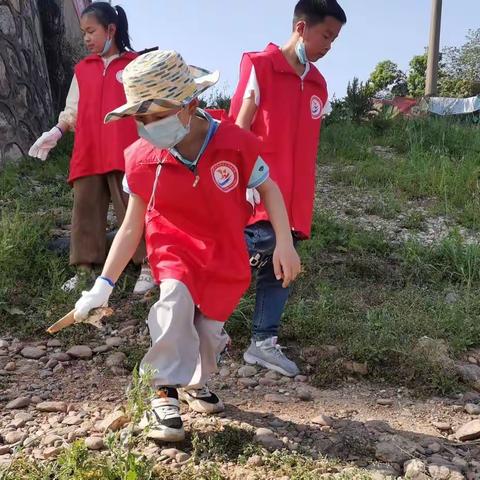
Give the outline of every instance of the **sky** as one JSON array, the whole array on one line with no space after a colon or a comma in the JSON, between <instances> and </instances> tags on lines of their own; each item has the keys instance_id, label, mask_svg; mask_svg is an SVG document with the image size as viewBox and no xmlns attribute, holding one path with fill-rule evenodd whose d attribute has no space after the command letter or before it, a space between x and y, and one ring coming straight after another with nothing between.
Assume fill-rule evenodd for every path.
<instances>
[{"instance_id":1,"label":"sky","mask_svg":"<svg viewBox=\"0 0 480 480\"><path fill-rule=\"evenodd\" d=\"M113 0L112 4L122 5L128 16L133 47L137 50L155 46L179 51L188 63L221 72L219 89L231 94L237 85L239 63L243 52L263 50L270 41L280 45L287 41L291 33L292 17L296 0ZM401 69L406 70L410 59L415 55L423 53L429 39L431 7L431 0L339 0L347 15L348 21L327 56L316 64L327 80L330 96L341 97L345 95L347 83L355 76L365 81L379 61L389 59L397 63ZM463 44L469 29L479 28L480 0L443 0L443 8L441 46L457 46Z\"/></svg>"}]
</instances>

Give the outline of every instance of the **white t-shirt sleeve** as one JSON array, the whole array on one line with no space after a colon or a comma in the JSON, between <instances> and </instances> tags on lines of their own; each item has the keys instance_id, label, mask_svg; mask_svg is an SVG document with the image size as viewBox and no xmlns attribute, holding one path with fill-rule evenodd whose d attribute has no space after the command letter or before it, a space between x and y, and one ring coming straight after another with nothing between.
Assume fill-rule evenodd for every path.
<instances>
[{"instance_id":1,"label":"white t-shirt sleeve","mask_svg":"<svg viewBox=\"0 0 480 480\"><path fill-rule=\"evenodd\" d=\"M129 187L126 175L124 175L122 181L122 187L124 192L130 195L132 194L132 193Z\"/></svg>"},{"instance_id":2,"label":"white t-shirt sleeve","mask_svg":"<svg viewBox=\"0 0 480 480\"><path fill-rule=\"evenodd\" d=\"M67 124L71 130L75 129L78 111L78 107L80 94L79 90L78 81L75 75L74 75L67 95L65 108L59 115L59 122Z\"/></svg>"},{"instance_id":3,"label":"white t-shirt sleeve","mask_svg":"<svg viewBox=\"0 0 480 480\"><path fill-rule=\"evenodd\" d=\"M244 95L243 99L251 98L252 91L254 94L255 105L259 106L260 102L260 91L258 82L256 74L255 68L252 64L252 66L249 79L246 86Z\"/></svg>"}]
</instances>

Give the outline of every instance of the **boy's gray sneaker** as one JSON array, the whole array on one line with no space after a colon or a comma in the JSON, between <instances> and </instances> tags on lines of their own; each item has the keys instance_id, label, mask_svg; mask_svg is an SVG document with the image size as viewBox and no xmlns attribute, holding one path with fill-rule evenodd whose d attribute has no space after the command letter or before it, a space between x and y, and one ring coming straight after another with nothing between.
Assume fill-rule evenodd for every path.
<instances>
[{"instance_id":1,"label":"boy's gray sneaker","mask_svg":"<svg viewBox=\"0 0 480 480\"><path fill-rule=\"evenodd\" d=\"M271 337L262 341L252 340L249 347L243 356L245 362L251 364L257 364L268 369L276 371L288 377L293 377L299 374L300 372L295 362L288 359L282 351L281 347L277 343L277 337Z\"/></svg>"}]
</instances>

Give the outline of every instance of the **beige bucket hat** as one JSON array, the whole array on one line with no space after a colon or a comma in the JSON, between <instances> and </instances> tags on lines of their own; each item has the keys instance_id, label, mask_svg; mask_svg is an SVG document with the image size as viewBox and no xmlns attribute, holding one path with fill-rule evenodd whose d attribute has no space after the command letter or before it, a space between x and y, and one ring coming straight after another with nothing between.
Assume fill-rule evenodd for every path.
<instances>
[{"instance_id":1,"label":"beige bucket hat","mask_svg":"<svg viewBox=\"0 0 480 480\"><path fill-rule=\"evenodd\" d=\"M105 124L129 116L156 113L183 106L218 82L219 71L211 72L201 68L187 65L181 55L174 51L154 51L138 57L124 69L122 79L126 95L127 103L107 114L105 118Z\"/></svg>"}]
</instances>

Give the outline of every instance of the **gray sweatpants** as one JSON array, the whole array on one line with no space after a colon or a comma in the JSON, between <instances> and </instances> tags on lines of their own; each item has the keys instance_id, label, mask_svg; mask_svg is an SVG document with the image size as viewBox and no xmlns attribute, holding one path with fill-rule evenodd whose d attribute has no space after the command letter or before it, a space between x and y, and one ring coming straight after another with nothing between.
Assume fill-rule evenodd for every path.
<instances>
[{"instance_id":1,"label":"gray sweatpants","mask_svg":"<svg viewBox=\"0 0 480 480\"><path fill-rule=\"evenodd\" d=\"M184 387L188 389L194 389L203 388L211 374L217 372L217 356L226 346L229 336L223 333L223 322L212 320L205 317L196 307L188 289L183 283L176 280L163 280L160 285L160 300L151 307L147 321L151 339L151 346L142 360L140 367L140 373L145 372L147 365L153 372L153 386L160 386Z\"/></svg>"}]
</instances>

